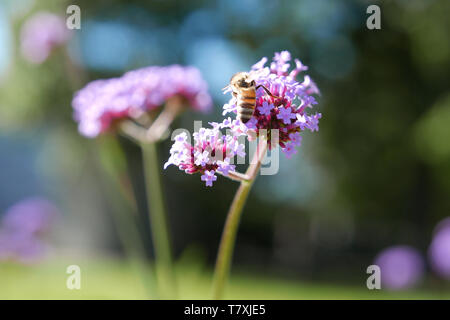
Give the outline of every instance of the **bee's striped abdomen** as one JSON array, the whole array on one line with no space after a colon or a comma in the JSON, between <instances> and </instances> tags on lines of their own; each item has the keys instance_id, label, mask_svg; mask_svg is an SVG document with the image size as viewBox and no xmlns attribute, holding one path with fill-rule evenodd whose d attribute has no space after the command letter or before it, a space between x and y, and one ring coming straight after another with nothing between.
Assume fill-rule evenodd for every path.
<instances>
[{"instance_id":1,"label":"bee's striped abdomen","mask_svg":"<svg viewBox=\"0 0 450 320\"><path fill-rule=\"evenodd\" d=\"M237 95L237 117L241 122L245 123L249 121L253 115L255 107L256 100L255 96L256 92L255 87L248 88L240 88L240 89Z\"/></svg>"}]
</instances>

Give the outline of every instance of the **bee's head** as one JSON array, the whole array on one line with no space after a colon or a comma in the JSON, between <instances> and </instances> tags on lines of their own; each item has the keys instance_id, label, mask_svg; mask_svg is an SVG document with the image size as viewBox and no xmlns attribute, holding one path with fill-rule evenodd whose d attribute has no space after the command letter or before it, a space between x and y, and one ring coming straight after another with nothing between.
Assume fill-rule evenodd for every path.
<instances>
[{"instance_id":1,"label":"bee's head","mask_svg":"<svg viewBox=\"0 0 450 320\"><path fill-rule=\"evenodd\" d=\"M250 76L247 72L241 72L234 74L230 81L230 84L234 85L241 88L249 88L253 86L255 86L255 82Z\"/></svg>"}]
</instances>

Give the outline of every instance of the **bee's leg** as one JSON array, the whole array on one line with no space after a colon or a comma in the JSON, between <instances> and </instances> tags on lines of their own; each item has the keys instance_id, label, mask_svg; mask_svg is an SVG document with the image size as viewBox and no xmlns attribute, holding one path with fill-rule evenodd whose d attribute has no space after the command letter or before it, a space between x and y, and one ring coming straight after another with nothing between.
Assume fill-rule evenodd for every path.
<instances>
[{"instance_id":1,"label":"bee's leg","mask_svg":"<svg viewBox=\"0 0 450 320\"><path fill-rule=\"evenodd\" d=\"M263 85L258 85L257 87L256 85L256 90L261 87L262 87L267 94L272 97L277 98L281 98L279 97L274 95Z\"/></svg>"}]
</instances>

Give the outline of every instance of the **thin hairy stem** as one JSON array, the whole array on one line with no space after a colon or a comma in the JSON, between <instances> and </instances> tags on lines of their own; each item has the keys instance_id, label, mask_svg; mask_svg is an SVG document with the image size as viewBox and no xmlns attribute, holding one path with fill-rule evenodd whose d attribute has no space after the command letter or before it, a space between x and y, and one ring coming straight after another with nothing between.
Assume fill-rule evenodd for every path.
<instances>
[{"instance_id":1,"label":"thin hairy stem","mask_svg":"<svg viewBox=\"0 0 450 320\"><path fill-rule=\"evenodd\" d=\"M229 170L228 175L223 174L219 171L215 171L219 174L223 175L223 176L235 181L239 181L238 182L249 180L251 178L247 175L236 171L230 171Z\"/></svg>"}]
</instances>

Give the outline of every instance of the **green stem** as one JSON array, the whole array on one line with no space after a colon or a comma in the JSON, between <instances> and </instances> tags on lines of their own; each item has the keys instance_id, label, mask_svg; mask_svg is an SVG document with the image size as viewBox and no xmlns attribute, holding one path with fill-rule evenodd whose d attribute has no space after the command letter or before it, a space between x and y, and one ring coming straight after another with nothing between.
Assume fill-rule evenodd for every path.
<instances>
[{"instance_id":1,"label":"green stem","mask_svg":"<svg viewBox=\"0 0 450 320\"><path fill-rule=\"evenodd\" d=\"M132 268L142 279L147 293L150 298L154 298L156 294L149 264L146 258L145 248L142 244L142 238L135 218L137 209L132 197L127 189L120 180L120 175L124 172L123 165L125 156L122 151L116 140L107 140L108 144L102 143L95 149L99 151L97 160L101 162L99 167L103 172L103 176L104 189L106 189L112 202L112 214L113 221L117 229L119 238ZM99 158L108 159L114 159L111 164L106 163ZM116 196L122 194L123 198ZM111 153L113 149L114 154Z\"/></svg>"},{"instance_id":2,"label":"green stem","mask_svg":"<svg viewBox=\"0 0 450 320\"><path fill-rule=\"evenodd\" d=\"M114 222L118 231L119 237L126 252L132 269L142 278L144 286L149 297L151 298L155 298L156 294L154 283L151 274L150 266L145 257L145 249L142 244L138 229L135 221L131 215L129 210L123 210L119 205L112 210L113 214ZM117 204L117 200L112 202Z\"/></svg>"},{"instance_id":3,"label":"green stem","mask_svg":"<svg viewBox=\"0 0 450 320\"><path fill-rule=\"evenodd\" d=\"M254 159L247 170L246 174L250 179L241 181L240 185L236 193L228 213L221 240L214 273L213 286L213 299L218 300L223 298L223 294L230 270L237 232L240 220L248 195L255 180L263 158L266 152L267 144L261 138L262 145L259 143Z\"/></svg>"},{"instance_id":4,"label":"green stem","mask_svg":"<svg viewBox=\"0 0 450 320\"><path fill-rule=\"evenodd\" d=\"M250 181L242 181L233 201L228 213L219 249L216 265L213 286L213 299L222 299L224 288L229 274L234 247L238 226L239 226L240 218L250 190L254 180Z\"/></svg>"},{"instance_id":5,"label":"green stem","mask_svg":"<svg viewBox=\"0 0 450 320\"><path fill-rule=\"evenodd\" d=\"M174 275L169 237L168 225L166 216L163 193L161 185L159 165L156 147L155 143L142 143L141 145L143 156L143 162L146 184L146 190L149 213L150 223L155 251L156 269L160 297L164 299L174 298L176 294Z\"/></svg>"}]
</instances>

